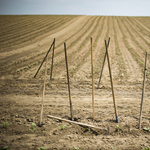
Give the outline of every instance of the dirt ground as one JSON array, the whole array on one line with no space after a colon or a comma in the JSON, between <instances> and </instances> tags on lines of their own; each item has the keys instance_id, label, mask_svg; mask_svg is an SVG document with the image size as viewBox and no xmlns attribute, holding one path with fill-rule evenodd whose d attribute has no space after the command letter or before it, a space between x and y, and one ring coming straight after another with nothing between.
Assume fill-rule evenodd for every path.
<instances>
[{"instance_id":1,"label":"dirt ground","mask_svg":"<svg viewBox=\"0 0 150 150\"><path fill-rule=\"evenodd\" d=\"M9 146L8 150L28 150L26 149L36 150L42 147L47 147L48 149L67 150L79 149L86 150L140 150L150 147L150 131L143 130L143 128L150 128L150 78L149 74L150 66L149 60L150 48L150 32L148 29L148 24L143 24L141 18L123 17L89 16L79 16L55 29L32 40L16 45L0 49L0 141L0 147ZM45 66L45 62L36 78L33 78L40 64L47 52L54 38L56 39L54 58L54 63L52 80L50 82L51 64L51 51L48 57L48 67L46 79L46 87L43 112L43 127L38 127L40 119L41 104L42 100ZM116 123L115 113L112 95L107 58L106 60L99 89L97 88L103 60L105 52L104 39L108 39L110 36L109 54L113 79L114 90L119 120L119 123ZM71 98L73 107L73 115L74 121L96 126L103 129L90 128L83 126L54 119L47 117L50 115L71 120L70 111L67 78L64 49L64 41L67 46L68 66L69 70ZM148 53L147 72L145 83L145 92L142 115L141 130L139 128L139 118L142 92L145 55L145 48ZM91 72L90 37L94 38L93 39L94 89L95 111L95 119L93 119L92 104L92 85ZM32 122L36 124L35 131L30 130ZM3 127L3 122L9 123L8 127ZM130 28L132 23L134 30ZM59 128L64 126L64 129Z\"/></svg>"}]
</instances>

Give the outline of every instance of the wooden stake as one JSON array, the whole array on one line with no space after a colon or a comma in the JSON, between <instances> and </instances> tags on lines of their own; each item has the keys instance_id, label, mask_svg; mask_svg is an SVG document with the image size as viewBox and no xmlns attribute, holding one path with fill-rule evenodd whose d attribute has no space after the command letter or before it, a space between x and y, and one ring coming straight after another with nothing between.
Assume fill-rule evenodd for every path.
<instances>
[{"instance_id":1,"label":"wooden stake","mask_svg":"<svg viewBox=\"0 0 150 150\"><path fill-rule=\"evenodd\" d=\"M46 58L45 69L44 82L43 88L43 92L42 103L41 108L40 121L39 126L41 127L42 126L42 122L43 108L44 101L45 89L46 78L47 72L47 67L48 57Z\"/></svg>"},{"instance_id":2,"label":"wooden stake","mask_svg":"<svg viewBox=\"0 0 150 150\"><path fill-rule=\"evenodd\" d=\"M146 53L145 61L144 72L143 85L142 93L141 104L140 112L139 123L139 129L141 129L141 125L142 113L143 102L145 89L145 82L146 72L147 68L146 70L147 62L147 51Z\"/></svg>"},{"instance_id":3,"label":"wooden stake","mask_svg":"<svg viewBox=\"0 0 150 150\"><path fill-rule=\"evenodd\" d=\"M52 58L51 71L50 80L52 80L52 76L53 66L54 52L55 46L55 37L54 40L53 49Z\"/></svg>"},{"instance_id":4,"label":"wooden stake","mask_svg":"<svg viewBox=\"0 0 150 150\"><path fill-rule=\"evenodd\" d=\"M87 127L93 128L101 130L105 130L108 131L106 129L93 126L94 125L90 125L78 122L68 120L57 117L49 115L47 117L56 119L67 122L72 123L79 125L81 125Z\"/></svg>"},{"instance_id":5,"label":"wooden stake","mask_svg":"<svg viewBox=\"0 0 150 150\"><path fill-rule=\"evenodd\" d=\"M108 51L107 46L106 40L105 39L105 44L107 57L109 70L111 83L111 86L113 98L114 106L116 118L116 122L118 123L119 122L118 119L117 108L116 107L115 96L114 92L113 83L112 77L111 68L110 64Z\"/></svg>"},{"instance_id":6,"label":"wooden stake","mask_svg":"<svg viewBox=\"0 0 150 150\"><path fill-rule=\"evenodd\" d=\"M94 85L93 72L93 49L92 36L91 39L91 67L92 81L92 100L93 114L93 119L95 119L95 113L94 100Z\"/></svg>"},{"instance_id":7,"label":"wooden stake","mask_svg":"<svg viewBox=\"0 0 150 150\"><path fill-rule=\"evenodd\" d=\"M67 58L66 45L66 43L64 43L65 59L66 61L66 68L67 74L68 86L69 98L70 106L71 120L73 120L73 112L71 98L70 88L69 77L68 67Z\"/></svg>"},{"instance_id":8,"label":"wooden stake","mask_svg":"<svg viewBox=\"0 0 150 150\"><path fill-rule=\"evenodd\" d=\"M100 84L102 75L105 62L106 58L106 51L105 54L102 67L99 80L97 88L98 89ZM110 38L109 38L107 46L108 49L109 46Z\"/></svg>"},{"instance_id":9,"label":"wooden stake","mask_svg":"<svg viewBox=\"0 0 150 150\"><path fill-rule=\"evenodd\" d=\"M34 77L35 79L39 71L47 57L54 43L54 40L50 47L47 53L42 62L35 75Z\"/></svg>"}]
</instances>

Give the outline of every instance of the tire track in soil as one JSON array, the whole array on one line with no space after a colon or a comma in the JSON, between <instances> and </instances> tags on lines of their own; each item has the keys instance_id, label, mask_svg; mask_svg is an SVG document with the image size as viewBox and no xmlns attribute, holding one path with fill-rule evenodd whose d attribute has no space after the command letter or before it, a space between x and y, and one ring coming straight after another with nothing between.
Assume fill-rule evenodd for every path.
<instances>
[{"instance_id":1,"label":"tire track in soil","mask_svg":"<svg viewBox=\"0 0 150 150\"><path fill-rule=\"evenodd\" d=\"M117 22L116 17L114 17L114 26L116 30L117 36L117 38L121 54L123 60L124 70L124 74L123 81L126 85L126 82L124 81L131 82L135 82L138 80L135 78L141 78L141 75L139 74L140 70L140 68L137 62L138 61L135 61L131 53L129 52L124 43L122 32L121 32Z\"/></svg>"}]
</instances>

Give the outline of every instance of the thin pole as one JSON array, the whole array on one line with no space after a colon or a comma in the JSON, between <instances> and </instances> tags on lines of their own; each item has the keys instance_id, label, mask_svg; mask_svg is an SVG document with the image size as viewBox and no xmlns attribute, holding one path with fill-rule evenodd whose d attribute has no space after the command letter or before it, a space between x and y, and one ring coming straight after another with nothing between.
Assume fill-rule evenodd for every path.
<instances>
[{"instance_id":1,"label":"thin pole","mask_svg":"<svg viewBox=\"0 0 150 150\"><path fill-rule=\"evenodd\" d=\"M43 107L44 100L45 90L45 85L47 72L47 68L48 56L46 59L45 67L45 71L44 80L43 91L42 104L41 108L40 121L39 126L42 126L42 121Z\"/></svg>"},{"instance_id":2,"label":"thin pole","mask_svg":"<svg viewBox=\"0 0 150 150\"><path fill-rule=\"evenodd\" d=\"M66 64L67 76L68 84L68 88L69 96L70 108L71 120L73 120L73 112L71 98L70 88L69 77L68 67L67 58L66 45L66 43L64 43L64 45L65 56Z\"/></svg>"},{"instance_id":3,"label":"thin pole","mask_svg":"<svg viewBox=\"0 0 150 150\"><path fill-rule=\"evenodd\" d=\"M47 53L42 62L35 75L34 77L35 79L37 75L44 62L48 55L54 43L54 40L50 47Z\"/></svg>"},{"instance_id":4,"label":"thin pole","mask_svg":"<svg viewBox=\"0 0 150 150\"><path fill-rule=\"evenodd\" d=\"M51 71L50 80L52 80L52 76L53 66L54 52L55 46L55 37L54 40L53 49L52 58Z\"/></svg>"},{"instance_id":5,"label":"thin pole","mask_svg":"<svg viewBox=\"0 0 150 150\"><path fill-rule=\"evenodd\" d=\"M105 54L102 67L99 80L97 88L98 89L101 81L103 70L106 58L106 51ZM109 38L107 46L108 49L109 46L110 38Z\"/></svg>"},{"instance_id":6,"label":"thin pole","mask_svg":"<svg viewBox=\"0 0 150 150\"><path fill-rule=\"evenodd\" d=\"M93 49L92 36L91 39L91 67L92 81L92 100L93 114L93 119L95 119L95 113L94 100L94 85L93 72Z\"/></svg>"},{"instance_id":7,"label":"thin pole","mask_svg":"<svg viewBox=\"0 0 150 150\"><path fill-rule=\"evenodd\" d=\"M112 93L113 97L114 106L116 118L116 122L118 123L119 122L118 119L117 108L116 107L115 96L114 92L113 83L112 77L111 68L110 64L108 51L107 46L106 40L105 39L105 44L107 56L108 64L110 76L111 84Z\"/></svg>"},{"instance_id":8,"label":"thin pole","mask_svg":"<svg viewBox=\"0 0 150 150\"><path fill-rule=\"evenodd\" d=\"M55 118L55 119L67 122L72 123L83 126L93 128L102 130L106 130L107 131L106 129L93 126L94 125L90 125L78 122L72 121L65 119L64 119L57 117L49 115L46 116L50 118Z\"/></svg>"},{"instance_id":9,"label":"thin pole","mask_svg":"<svg viewBox=\"0 0 150 150\"><path fill-rule=\"evenodd\" d=\"M147 53L146 51L145 63L144 72L143 85L142 93L141 104L140 112L139 125L139 129L141 129L141 125L142 113L143 102L145 89L145 82L146 72L147 68L146 70L147 60Z\"/></svg>"}]
</instances>

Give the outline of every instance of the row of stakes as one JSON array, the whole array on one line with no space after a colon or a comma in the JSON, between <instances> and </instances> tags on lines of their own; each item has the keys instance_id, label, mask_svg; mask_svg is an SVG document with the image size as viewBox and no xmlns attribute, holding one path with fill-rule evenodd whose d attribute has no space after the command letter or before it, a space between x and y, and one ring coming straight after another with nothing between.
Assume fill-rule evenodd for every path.
<instances>
[{"instance_id":1,"label":"row of stakes","mask_svg":"<svg viewBox=\"0 0 150 150\"><path fill-rule=\"evenodd\" d=\"M69 95L70 109L71 120L64 119L57 117L49 115L46 117L53 118L63 121L80 125L93 128L109 131L109 124L107 130L102 128L96 127L95 126L82 123L73 121L73 111L71 97L70 89L69 76L68 67L67 58L66 43L64 43L65 58L67 74L68 88ZM52 58L51 71L50 76L50 80L52 80L53 62L54 56L55 42L55 38L54 38L53 42L50 47L40 66L37 71L34 77L35 79L44 62L46 61L45 66L44 84L43 89L42 103L41 108L40 121L38 125L40 127L42 127L43 124L42 123L43 107L44 101L45 90L45 86L47 70L48 55L52 47L53 47ZM97 88L99 88L100 83L102 76L104 66L106 58L107 57L109 71L111 84L112 93L114 106L115 113L116 119L116 123L119 123L119 120L117 110L113 85L113 81L112 76L110 63L109 58L108 49L110 41L110 37L108 40L108 43L105 39L105 45L106 51L105 53L103 62L101 71ZM94 86L93 69L93 45L92 36L91 39L91 65L92 83L92 101L93 115L93 119L95 119L95 115L94 98ZM145 87L146 68L147 62L147 51L146 54L145 61L144 72L143 87L142 92L141 105L140 110L139 125L139 129L141 129L141 125L142 113L143 103Z\"/></svg>"}]
</instances>

